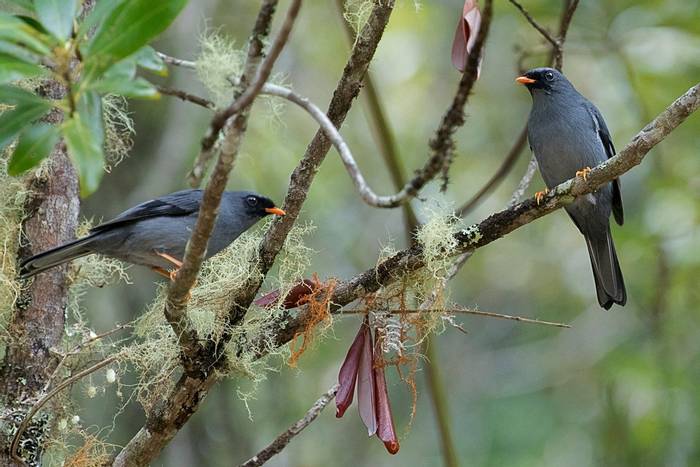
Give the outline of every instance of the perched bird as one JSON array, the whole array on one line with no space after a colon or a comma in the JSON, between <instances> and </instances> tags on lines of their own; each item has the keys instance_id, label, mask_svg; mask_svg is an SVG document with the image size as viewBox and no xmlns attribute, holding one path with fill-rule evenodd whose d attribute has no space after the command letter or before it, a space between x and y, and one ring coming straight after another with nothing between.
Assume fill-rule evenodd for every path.
<instances>
[{"instance_id":1,"label":"perched bird","mask_svg":"<svg viewBox=\"0 0 700 467\"><path fill-rule=\"evenodd\" d=\"M599 110L576 90L563 74L553 68L534 68L515 80L526 86L532 97L533 103L528 122L528 139L546 186L551 188L575 176L586 178L591 169L614 155L615 151L608 128ZM599 188L596 192L578 198L565 208L586 241L592 266L598 300L601 307L608 309L615 303L621 305L626 304L626 290L610 230L609 219L611 212L620 226L624 220L620 184L617 179ZM545 191L537 194L538 202L545 195Z\"/></svg>"},{"instance_id":2,"label":"perched bird","mask_svg":"<svg viewBox=\"0 0 700 467\"><path fill-rule=\"evenodd\" d=\"M91 229L89 235L26 259L20 266L20 278L27 278L56 266L86 255L98 253L130 263L148 266L156 272L172 279L180 266L186 246L196 223L203 194L202 190L183 190L145 202L125 211L113 219ZM269 214L285 215L284 211L276 207L270 199L252 192L244 191L225 191L222 197L217 220L208 243L206 258L211 257L225 248L259 220Z\"/></svg>"}]
</instances>

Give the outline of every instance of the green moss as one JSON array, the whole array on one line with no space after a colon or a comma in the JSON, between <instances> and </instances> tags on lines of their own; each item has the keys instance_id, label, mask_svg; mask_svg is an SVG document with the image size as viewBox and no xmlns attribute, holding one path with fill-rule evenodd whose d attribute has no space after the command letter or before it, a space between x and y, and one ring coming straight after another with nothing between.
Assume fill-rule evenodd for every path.
<instances>
[{"instance_id":1,"label":"green moss","mask_svg":"<svg viewBox=\"0 0 700 467\"><path fill-rule=\"evenodd\" d=\"M237 83L243 72L247 52L243 49L236 48L234 41L216 32L208 32L200 37L200 53L195 63L198 78L207 89L217 108L226 107L230 102L233 95L233 83Z\"/></svg>"},{"instance_id":2,"label":"green moss","mask_svg":"<svg viewBox=\"0 0 700 467\"><path fill-rule=\"evenodd\" d=\"M345 0L344 18L349 23L357 36L363 28L364 28L368 21L374 4L374 0Z\"/></svg>"},{"instance_id":3,"label":"green moss","mask_svg":"<svg viewBox=\"0 0 700 467\"><path fill-rule=\"evenodd\" d=\"M127 109L127 100L121 96L111 94L102 97L102 102L105 137L104 149L105 153L105 169L108 173L122 161L129 153L133 145L132 135L134 134L134 130L133 121L129 115Z\"/></svg>"},{"instance_id":4,"label":"green moss","mask_svg":"<svg viewBox=\"0 0 700 467\"><path fill-rule=\"evenodd\" d=\"M253 352L237 354L237 344L251 336L263 335L262 344L273 355L286 357L289 351L275 349L272 343L273 336L263 336L265 325L282 311L279 307L268 309L257 309L240 325L228 327L227 318L237 292L236 285L241 285L253 279L258 280L263 278L257 267L258 247L265 229L260 229L254 232L246 232L229 247L204 263L188 304L188 316L201 337L205 337L218 344L225 331L232 336L229 344L225 350L229 364L225 371L225 376L233 374L243 376L250 381L252 387L246 390L241 389L239 394L243 400L251 398L257 385L266 378L265 373L272 368L268 360L256 358ZM139 380L136 387L138 400L148 409L161 398L164 391L170 388L179 366L179 348L173 331L163 313L168 288L163 284L158 291L157 296L144 315L139 318L135 327L137 341L123 350L124 360L135 367ZM303 237L314 229L309 225L293 227L278 258L279 269L277 275L269 280L275 283L275 287L287 291L301 278L309 264L313 251L304 245Z\"/></svg>"},{"instance_id":5,"label":"green moss","mask_svg":"<svg viewBox=\"0 0 700 467\"><path fill-rule=\"evenodd\" d=\"M23 209L28 195L29 194L21 178L11 177L7 174L7 149L0 159L0 343L6 343L8 338L7 327L11 319L14 307L21 290L21 286L17 280L17 269L16 258L20 239L21 223L24 213Z\"/></svg>"}]
</instances>

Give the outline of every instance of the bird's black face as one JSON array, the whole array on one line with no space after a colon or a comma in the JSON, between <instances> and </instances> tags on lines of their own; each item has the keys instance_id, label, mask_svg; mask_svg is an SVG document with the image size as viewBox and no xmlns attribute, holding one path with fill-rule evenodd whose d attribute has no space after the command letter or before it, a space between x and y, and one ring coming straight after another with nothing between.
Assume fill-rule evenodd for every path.
<instances>
[{"instance_id":1,"label":"bird's black face","mask_svg":"<svg viewBox=\"0 0 700 467\"><path fill-rule=\"evenodd\" d=\"M569 84L564 76L557 70L550 68L536 68L528 71L523 75L516 78L516 82L525 85L531 93L540 90L548 94L550 94Z\"/></svg>"},{"instance_id":2,"label":"bird's black face","mask_svg":"<svg viewBox=\"0 0 700 467\"><path fill-rule=\"evenodd\" d=\"M250 215L259 217L263 217L270 214L276 214L274 215L284 216L285 212L281 209L275 206L274 202L268 198L260 195L252 194L248 194L244 196L243 201L246 212Z\"/></svg>"}]
</instances>

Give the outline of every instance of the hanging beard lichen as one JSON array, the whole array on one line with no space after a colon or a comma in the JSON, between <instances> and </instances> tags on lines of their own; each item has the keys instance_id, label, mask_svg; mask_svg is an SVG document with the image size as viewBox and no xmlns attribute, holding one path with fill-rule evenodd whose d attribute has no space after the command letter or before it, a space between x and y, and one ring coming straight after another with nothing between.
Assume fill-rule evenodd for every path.
<instances>
[{"instance_id":1,"label":"hanging beard lichen","mask_svg":"<svg viewBox=\"0 0 700 467\"><path fill-rule=\"evenodd\" d=\"M16 301L20 293L21 287L17 279L17 265L16 260L20 237L21 224L24 214L24 207L28 194L27 190L23 183L21 178L12 177L7 174L8 149L0 157L0 306L0 355L4 353L4 348L9 338L7 334L7 327L11 319Z\"/></svg>"},{"instance_id":2,"label":"hanging beard lichen","mask_svg":"<svg viewBox=\"0 0 700 467\"><path fill-rule=\"evenodd\" d=\"M268 309L257 309L241 323L234 325L229 324L229 312L233 308L238 286L262 279L257 263L258 247L265 229L261 228L253 232L246 232L229 247L204 263L188 303L187 314L199 336L213 342L214 347L226 344L221 340L225 335L230 341L222 351L226 356L226 367L215 370L226 374L240 374L252 381L254 386L265 378L265 373L269 366L266 360L257 358L262 348L266 354L286 357L288 351L272 345L274 336L265 334L265 325L284 311L279 306ZM138 400L148 411L172 385L180 363L180 350L175 336L163 313L168 288L164 285L159 288L157 296L144 315L138 319L135 329L139 341L123 350L126 360L135 367L139 380L136 386ZM292 229L279 256L279 269L274 281L276 287L286 291L299 281L310 262L311 250L303 244L302 238L314 228L309 225L299 225ZM255 335L257 345L242 353L239 347L240 343ZM241 392L244 399L251 394Z\"/></svg>"},{"instance_id":3,"label":"hanging beard lichen","mask_svg":"<svg viewBox=\"0 0 700 467\"><path fill-rule=\"evenodd\" d=\"M124 97L112 94L102 96L102 102L104 129L104 139L105 171L109 173L115 167L125 158L127 157L133 145L132 135L134 134L134 130L133 121L129 115L127 109L127 102Z\"/></svg>"},{"instance_id":4,"label":"hanging beard lichen","mask_svg":"<svg viewBox=\"0 0 700 467\"><path fill-rule=\"evenodd\" d=\"M217 32L209 32L202 35L199 40L200 44L200 53L195 62L195 66L198 78L207 89L210 96L217 108L222 108L230 104L233 94L233 85L238 82L243 72L246 56L246 50L235 48L235 43Z\"/></svg>"},{"instance_id":5,"label":"hanging beard lichen","mask_svg":"<svg viewBox=\"0 0 700 467\"><path fill-rule=\"evenodd\" d=\"M372 326L381 337L379 344L382 354L383 365L395 366L401 379L405 382L413 396L413 408L414 412L417 395L415 377L418 367L418 363L423 357L421 353L421 344L433 333L442 332L445 328L444 309L449 307L446 286L457 245L454 235L460 228L460 219L453 214L451 205L444 206L436 205L426 209L426 221L418 230L415 236L416 242L422 249L424 266L418 270L405 275L400 281L383 288L363 299L361 310L369 314ZM391 252L391 247L384 247L383 258Z\"/></svg>"}]
</instances>

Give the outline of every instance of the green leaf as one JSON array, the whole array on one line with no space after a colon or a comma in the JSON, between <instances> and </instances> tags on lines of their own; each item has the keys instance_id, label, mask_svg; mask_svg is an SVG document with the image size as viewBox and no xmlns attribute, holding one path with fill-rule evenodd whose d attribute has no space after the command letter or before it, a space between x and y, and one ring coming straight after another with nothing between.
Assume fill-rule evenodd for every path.
<instances>
[{"instance_id":1,"label":"green leaf","mask_svg":"<svg viewBox=\"0 0 700 467\"><path fill-rule=\"evenodd\" d=\"M28 102L17 105L13 110L4 112L0 117L0 150L9 144L22 129L24 127L43 116L49 110L50 106L43 102L39 103L32 103Z\"/></svg>"},{"instance_id":2,"label":"green leaf","mask_svg":"<svg viewBox=\"0 0 700 467\"><path fill-rule=\"evenodd\" d=\"M97 92L91 91L83 94L77 103L77 110L87 124L91 132L98 137L99 144L102 145L104 132L103 126L102 103L101 98Z\"/></svg>"},{"instance_id":3,"label":"green leaf","mask_svg":"<svg viewBox=\"0 0 700 467\"><path fill-rule=\"evenodd\" d=\"M85 74L88 79L99 75L113 64L137 51L167 28L177 16L186 4L188 0L173 0L163 1L143 0L130 0L123 3L113 10L109 14L104 20L91 41L85 54Z\"/></svg>"},{"instance_id":4,"label":"green leaf","mask_svg":"<svg viewBox=\"0 0 700 467\"><path fill-rule=\"evenodd\" d=\"M39 63L41 57L35 53L23 47L13 43L2 40L0 40L0 52L14 57L20 60L27 62L35 63Z\"/></svg>"},{"instance_id":5,"label":"green leaf","mask_svg":"<svg viewBox=\"0 0 700 467\"><path fill-rule=\"evenodd\" d=\"M0 52L0 84L1 84L25 78L41 75L46 73L46 69L40 66Z\"/></svg>"},{"instance_id":6,"label":"green leaf","mask_svg":"<svg viewBox=\"0 0 700 467\"><path fill-rule=\"evenodd\" d=\"M0 40L12 43L20 44L41 55L50 55L51 49L48 44L50 43L47 36L34 28L29 24L18 18L4 13L0 13Z\"/></svg>"},{"instance_id":7,"label":"green leaf","mask_svg":"<svg viewBox=\"0 0 700 467\"><path fill-rule=\"evenodd\" d=\"M131 57L120 61L112 66L102 74L102 79L118 79L129 80L133 79L136 73L136 61Z\"/></svg>"},{"instance_id":8,"label":"green leaf","mask_svg":"<svg viewBox=\"0 0 700 467\"><path fill-rule=\"evenodd\" d=\"M35 0L34 4L38 19L44 27L56 37L64 41L68 39L72 31L73 23L78 4L77 0Z\"/></svg>"},{"instance_id":9,"label":"green leaf","mask_svg":"<svg viewBox=\"0 0 700 467\"><path fill-rule=\"evenodd\" d=\"M6 4L7 3L20 7L28 11L34 11L33 6L33 4L31 0L4 0Z\"/></svg>"},{"instance_id":10,"label":"green leaf","mask_svg":"<svg viewBox=\"0 0 700 467\"><path fill-rule=\"evenodd\" d=\"M46 124L37 124L26 129L20 133L19 139L16 147L10 159L8 166L8 173L14 177L35 166L42 160L49 155L59 139L59 134L58 129L54 126Z\"/></svg>"},{"instance_id":11,"label":"green leaf","mask_svg":"<svg viewBox=\"0 0 700 467\"><path fill-rule=\"evenodd\" d=\"M103 147L104 133L102 121L101 101L99 95L94 92L86 92L78 102L77 111L72 118L66 121L62 127L64 138L70 154L79 172L81 192L81 196L87 196L96 190L104 173Z\"/></svg>"},{"instance_id":12,"label":"green leaf","mask_svg":"<svg viewBox=\"0 0 700 467\"><path fill-rule=\"evenodd\" d=\"M47 35L51 33L38 21L34 18L30 16L22 15L13 15L22 21L38 32Z\"/></svg>"},{"instance_id":13,"label":"green leaf","mask_svg":"<svg viewBox=\"0 0 700 467\"><path fill-rule=\"evenodd\" d=\"M62 128L62 132L71 157L79 171L81 196L88 196L96 190L104 173L103 165L104 165L102 149L102 135L94 134L88 125L83 121L83 117L77 112L74 117L65 122Z\"/></svg>"},{"instance_id":14,"label":"green leaf","mask_svg":"<svg viewBox=\"0 0 700 467\"><path fill-rule=\"evenodd\" d=\"M164 61L160 58L155 50L150 46L145 46L136 52L135 56L137 65L145 69L153 72L161 76L167 76L168 70Z\"/></svg>"},{"instance_id":15,"label":"green leaf","mask_svg":"<svg viewBox=\"0 0 700 467\"><path fill-rule=\"evenodd\" d=\"M139 77L133 80L109 79L100 81L93 86L92 89L104 94L116 94L126 97L146 99L158 99L160 95L157 89L149 82L143 78Z\"/></svg>"},{"instance_id":16,"label":"green leaf","mask_svg":"<svg viewBox=\"0 0 700 467\"><path fill-rule=\"evenodd\" d=\"M9 105L32 104L44 105L47 109L51 107L50 102L34 94L16 86L6 85L0 85L0 103Z\"/></svg>"},{"instance_id":17,"label":"green leaf","mask_svg":"<svg viewBox=\"0 0 700 467\"><path fill-rule=\"evenodd\" d=\"M93 7L85 18L81 23L78 29L78 37L81 38L88 35L90 30L94 27L99 25L113 10L122 4L126 0L112 0L110 1L98 1Z\"/></svg>"}]
</instances>

